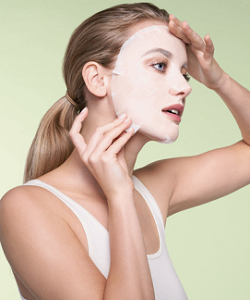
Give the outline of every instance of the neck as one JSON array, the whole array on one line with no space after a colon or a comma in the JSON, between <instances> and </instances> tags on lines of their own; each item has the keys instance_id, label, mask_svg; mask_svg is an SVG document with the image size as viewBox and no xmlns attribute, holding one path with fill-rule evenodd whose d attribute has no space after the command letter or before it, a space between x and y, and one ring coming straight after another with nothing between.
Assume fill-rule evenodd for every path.
<instances>
[{"instance_id":1,"label":"neck","mask_svg":"<svg viewBox=\"0 0 250 300\"><path fill-rule=\"evenodd\" d=\"M85 194L89 192L92 196L104 196L102 190L97 182L91 173L81 159L76 149L75 148L70 156L63 165L59 167L60 171L60 176L67 178L67 181L74 189L79 191L80 189L84 190ZM146 137L137 132L127 143L124 147L124 154L125 160L127 164L128 172L129 176L132 176L138 154L142 148L148 140ZM114 120L114 116L100 120L100 114L99 117L91 114L90 110L87 118L84 122L83 127L81 132L87 145L96 127L106 124ZM105 113L102 115L106 115Z\"/></svg>"}]
</instances>

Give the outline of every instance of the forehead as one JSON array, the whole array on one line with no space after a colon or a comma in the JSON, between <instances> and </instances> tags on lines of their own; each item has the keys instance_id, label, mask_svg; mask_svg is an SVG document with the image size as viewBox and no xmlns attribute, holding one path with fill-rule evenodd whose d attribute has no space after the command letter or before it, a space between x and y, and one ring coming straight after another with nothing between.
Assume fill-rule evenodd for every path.
<instances>
[{"instance_id":1,"label":"forehead","mask_svg":"<svg viewBox=\"0 0 250 300\"><path fill-rule=\"evenodd\" d=\"M142 59L146 55L153 53L151 50L156 49L162 49L171 53L174 60L182 64L186 63L187 58L185 44L179 39L172 34L169 30L167 26L163 25L153 25L141 29L137 31L130 37L126 40L121 49L117 59L117 63L122 64L128 64L130 60L138 59Z\"/></svg>"}]
</instances>

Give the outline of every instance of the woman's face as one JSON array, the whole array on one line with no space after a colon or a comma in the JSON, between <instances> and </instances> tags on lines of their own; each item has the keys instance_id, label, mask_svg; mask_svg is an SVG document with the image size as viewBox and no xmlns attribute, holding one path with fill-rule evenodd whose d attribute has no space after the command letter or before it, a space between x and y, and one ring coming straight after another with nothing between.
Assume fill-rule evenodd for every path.
<instances>
[{"instance_id":1,"label":"woman's face","mask_svg":"<svg viewBox=\"0 0 250 300\"><path fill-rule=\"evenodd\" d=\"M187 82L185 76L187 69L187 57L185 45L182 41L169 32L168 27L160 24L158 25L149 26L139 30L128 39L123 45L117 59L115 67L113 71L111 85L111 93L115 111L118 115L125 112L132 119L134 127L140 131L137 131L152 140L165 143L173 142L178 136L181 117L184 106L185 98L191 91L191 87Z\"/></svg>"}]
</instances>

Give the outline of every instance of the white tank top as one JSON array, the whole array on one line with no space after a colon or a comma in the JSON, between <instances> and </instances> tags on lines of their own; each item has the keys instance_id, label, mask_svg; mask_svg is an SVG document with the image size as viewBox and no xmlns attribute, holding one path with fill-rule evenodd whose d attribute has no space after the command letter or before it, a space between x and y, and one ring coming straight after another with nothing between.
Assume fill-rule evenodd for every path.
<instances>
[{"instance_id":1,"label":"white tank top","mask_svg":"<svg viewBox=\"0 0 250 300\"><path fill-rule=\"evenodd\" d=\"M160 241L160 246L158 251L154 254L147 255L150 270L154 288L156 300L186 300L188 299L171 262L167 249L165 241L165 233L163 219L157 203L149 191L137 177L133 176L132 177L135 189L140 193L145 200L153 216L156 223ZM89 251L89 256L106 279L108 277L110 266L110 256L109 233L88 211L79 204L64 194L53 187L39 180L32 180L24 184L43 187L51 192L67 205L75 214L83 226L87 239ZM21 296L21 300L26 300L26 299Z\"/></svg>"}]
</instances>

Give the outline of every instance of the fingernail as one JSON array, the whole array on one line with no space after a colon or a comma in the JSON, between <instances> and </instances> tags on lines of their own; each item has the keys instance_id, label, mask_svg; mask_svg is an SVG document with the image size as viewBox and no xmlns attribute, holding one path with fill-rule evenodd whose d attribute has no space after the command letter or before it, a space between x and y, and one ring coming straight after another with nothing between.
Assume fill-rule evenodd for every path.
<instances>
[{"instance_id":1,"label":"fingernail","mask_svg":"<svg viewBox=\"0 0 250 300\"><path fill-rule=\"evenodd\" d=\"M124 118L126 114L124 113L120 115L118 115L118 118L120 119Z\"/></svg>"},{"instance_id":2,"label":"fingernail","mask_svg":"<svg viewBox=\"0 0 250 300\"><path fill-rule=\"evenodd\" d=\"M129 127L126 131L127 132L131 132L133 129L134 131L133 127Z\"/></svg>"},{"instance_id":3,"label":"fingernail","mask_svg":"<svg viewBox=\"0 0 250 300\"><path fill-rule=\"evenodd\" d=\"M130 119L130 117L127 117L124 121L124 122L128 122Z\"/></svg>"},{"instance_id":4,"label":"fingernail","mask_svg":"<svg viewBox=\"0 0 250 300\"><path fill-rule=\"evenodd\" d=\"M80 112L81 114L85 113L85 112L87 109L87 107L86 107Z\"/></svg>"}]
</instances>

